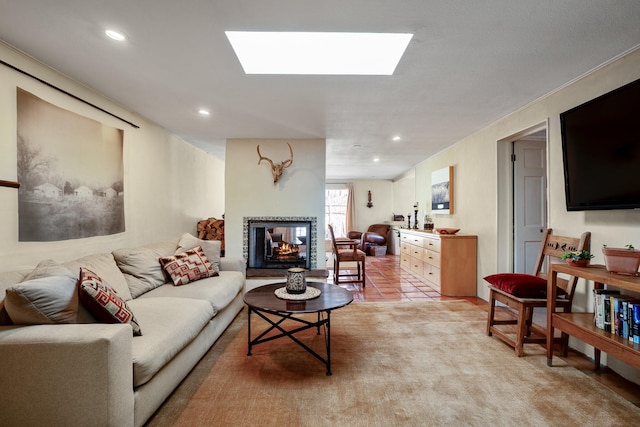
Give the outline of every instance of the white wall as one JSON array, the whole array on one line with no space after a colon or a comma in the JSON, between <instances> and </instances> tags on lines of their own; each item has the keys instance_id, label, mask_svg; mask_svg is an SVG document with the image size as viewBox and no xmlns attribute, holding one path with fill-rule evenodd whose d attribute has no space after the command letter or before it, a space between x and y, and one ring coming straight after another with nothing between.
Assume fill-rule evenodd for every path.
<instances>
[{"instance_id":1,"label":"white wall","mask_svg":"<svg viewBox=\"0 0 640 427\"><path fill-rule=\"evenodd\" d=\"M432 171L450 165L454 166L455 200L455 213L451 215L439 215L435 217L436 227L450 227L461 228L462 232L478 235L478 267L477 294L484 299L488 299L488 291L482 278L498 271L500 263L499 257L500 249L498 242L499 230L506 225L498 223L498 201L499 173L498 154L501 141L524 130L548 121L548 148L547 152L548 186L548 225L558 234L579 236L583 231L592 231L591 247L596 257L593 262L603 264L603 258L600 249L604 243L613 246L622 246L628 243L640 246L640 211L626 210L579 212L566 212L559 114L571 108L637 79L640 75L640 49L624 57L607 65L486 127L449 148L417 165L415 174L416 190L420 203L430 201L430 176ZM574 303L574 310L591 310L591 287L580 281ZM626 376L640 381L637 371L632 372L617 361L610 361L608 365L624 372ZM571 345L591 355L591 349L572 339Z\"/></svg>"},{"instance_id":2,"label":"white wall","mask_svg":"<svg viewBox=\"0 0 640 427\"><path fill-rule=\"evenodd\" d=\"M358 180L352 182L354 191L354 200L356 211L354 229L346 231L366 231L369 226L373 224L384 223L392 220L393 192L393 186L392 181L386 180ZM372 205L371 209L367 207L369 189L372 194Z\"/></svg>"},{"instance_id":3,"label":"white wall","mask_svg":"<svg viewBox=\"0 0 640 427\"><path fill-rule=\"evenodd\" d=\"M20 266L31 267L42 259L51 258L64 261L93 253L108 251L121 247L131 247L172 238L177 239L184 232L195 233L197 221L210 216L221 216L224 208L224 162L183 141L168 132L119 106L102 96L22 54L7 45L0 43L0 59L28 72L98 106L140 126L136 129L92 107L88 106L33 79L0 64L0 180L15 181L17 176L16 161L16 87L22 88L49 102L78 114L124 130L125 232L114 235L54 242L18 242L18 190L11 188L0 187L0 271L12 270Z\"/></svg>"},{"instance_id":4,"label":"white wall","mask_svg":"<svg viewBox=\"0 0 640 427\"><path fill-rule=\"evenodd\" d=\"M225 233L226 255L231 256L243 256L243 217L264 216L306 216L317 217L318 239L320 246L317 250L317 269L325 269L325 262L323 240L325 225L324 217L325 189L325 165L326 143L324 139L279 140L267 139L229 139L226 148L226 172L225 176L226 194ZM274 185L270 165L265 161L259 164L256 147L260 145L260 153L278 163L289 158L290 154L287 142L291 144L294 152L294 163L286 169L278 183Z\"/></svg>"}]
</instances>

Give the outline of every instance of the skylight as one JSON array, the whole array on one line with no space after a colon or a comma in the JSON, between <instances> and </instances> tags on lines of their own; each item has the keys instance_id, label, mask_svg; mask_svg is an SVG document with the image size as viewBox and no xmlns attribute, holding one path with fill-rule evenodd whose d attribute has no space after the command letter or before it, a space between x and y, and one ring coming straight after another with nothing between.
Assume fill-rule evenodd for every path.
<instances>
[{"instance_id":1,"label":"skylight","mask_svg":"<svg viewBox=\"0 0 640 427\"><path fill-rule=\"evenodd\" d=\"M405 33L284 32L225 31L227 36L246 74L284 74L315 75L392 75L407 46L413 35Z\"/></svg>"}]
</instances>

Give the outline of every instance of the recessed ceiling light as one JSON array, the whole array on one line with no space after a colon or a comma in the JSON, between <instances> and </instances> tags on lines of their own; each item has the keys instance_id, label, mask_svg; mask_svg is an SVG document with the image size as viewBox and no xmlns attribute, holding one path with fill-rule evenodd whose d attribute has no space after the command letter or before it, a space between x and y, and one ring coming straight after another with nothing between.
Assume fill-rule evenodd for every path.
<instances>
[{"instance_id":1,"label":"recessed ceiling light","mask_svg":"<svg viewBox=\"0 0 640 427\"><path fill-rule=\"evenodd\" d=\"M208 116L210 115L210 111L209 111L205 109L201 109L197 112L201 115L204 116Z\"/></svg>"},{"instance_id":2,"label":"recessed ceiling light","mask_svg":"<svg viewBox=\"0 0 640 427\"><path fill-rule=\"evenodd\" d=\"M110 38L117 41L122 41L126 40L126 36L122 33L114 30L105 30L105 34Z\"/></svg>"},{"instance_id":3,"label":"recessed ceiling light","mask_svg":"<svg viewBox=\"0 0 640 427\"><path fill-rule=\"evenodd\" d=\"M288 74L311 75L392 75L407 46L413 35L406 33L284 32L225 31L225 32L246 74Z\"/></svg>"},{"instance_id":4,"label":"recessed ceiling light","mask_svg":"<svg viewBox=\"0 0 640 427\"><path fill-rule=\"evenodd\" d=\"M380 159L378 158L374 158L373 161L375 162L379 162Z\"/></svg>"},{"instance_id":5,"label":"recessed ceiling light","mask_svg":"<svg viewBox=\"0 0 640 427\"><path fill-rule=\"evenodd\" d=\"M394 136L393 139L393 141L400 141L401 139L401 137L399 136Z\"/></svg>"}]
</instances>

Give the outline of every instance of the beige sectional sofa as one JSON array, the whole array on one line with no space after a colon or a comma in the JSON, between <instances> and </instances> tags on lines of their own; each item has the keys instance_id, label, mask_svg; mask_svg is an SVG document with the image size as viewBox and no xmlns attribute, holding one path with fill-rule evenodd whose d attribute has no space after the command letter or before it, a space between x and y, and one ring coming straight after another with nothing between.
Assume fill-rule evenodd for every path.
<instances>
[{"instance_id":1,"label":"beige sectional sofa","mask_svg":"<svg viewBox=\"0 0 640 427\"><path fill-rule=\"evenodd\" d=\"M201 241L187 234L176 240L133 249L122 249L107 253L91 255L60 264L50 261L41 262L34 270L0 273L0 323L6 323L0 327L0 380L3 390L0 406L0 426L48 425L56 426L142 426L203 356L242 309L245 283L245 262L241 259L224 257L215 259L216 243L219 257L219 242ZM22 319L16 308L6 295L14 295L19 286L42 286L46 294L57 280L64 298L67 271L77 272L81 267L89 269L110 285L127 304L142 332L142 336L133 336L131 324L98 324L73 294L69 300L71 318L62 316L63 323L53 323L48 320L61 321L51 315L40 323L50 324L10 325L12 316ZM161 268L158 259L182 252L199 243L212 264L219 263L219 275L175 287ZM37 294L34 298L43 298L43 294Z\"/></svg>"}]
</instances>

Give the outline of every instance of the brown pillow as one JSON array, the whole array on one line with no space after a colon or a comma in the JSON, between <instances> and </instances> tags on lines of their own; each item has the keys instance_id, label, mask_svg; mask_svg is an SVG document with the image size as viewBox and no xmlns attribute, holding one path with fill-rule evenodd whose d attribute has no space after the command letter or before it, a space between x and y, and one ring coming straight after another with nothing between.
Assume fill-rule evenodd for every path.
<instances>
[{"instance_id":1,"label":"brown pillow","mask_svg":"<svg viewBox=\"0 0 640 427\"><path fill-rule=\"evenodd\" d=\"M198 246L185 252L168 257L163 257L159 259L161 266L171 278L175 286L184 285L191 282L218 275L218 273L214 268L205 255L201 247Z\"/></svg>"},{"instance_id":2,"label":"brown pillow","mask_svg":"<svg viewBox=\"0 0 640 427\"><path fill-rule=\"evenodd\" d=\"M90 270L81 267L79 281L79 289L78 289L80 301L97 319L105 323L129 323L133 327L133 336L141 336L142 334L140 327L132 312L124 300L119 297L114 289L107 283Z\"/></svg>"}]
</instances>

